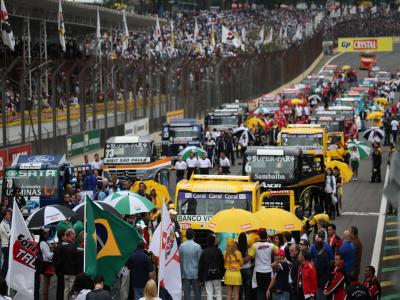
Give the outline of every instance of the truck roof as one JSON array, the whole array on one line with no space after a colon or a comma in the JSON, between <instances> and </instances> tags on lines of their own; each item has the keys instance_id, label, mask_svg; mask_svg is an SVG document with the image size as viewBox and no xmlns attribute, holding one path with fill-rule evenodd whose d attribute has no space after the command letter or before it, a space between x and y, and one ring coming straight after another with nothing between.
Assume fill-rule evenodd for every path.
<instances>
[{"instance_id":1,"label":"truck roof","mask_svg":"<svg viewBox=\"0 0 400 300\"><path fill-rule=\"evenodd\" d=\"M196 119L192 118L183 118L181 119L172 119L170 123L164 123L164 125L177 126L187 126L198 125L200 124Z\"/></svg>"},{"instance_id":2,"label":"truck roof","mask_svg":"<svg viewBox=\"0 0 400 300\"><path fill-rule=\"evenodd\" d=\"M139 143L137 142L147 143L152 142L152 139L148 137L130 136L113 136L115 137L108 138L106 141L106 143L112 143L116 144L121 143L121 144L130 143Z\"/></svg>"},{"instance_id":3,"label":"truck roof","mask_svg":"<svg viewBox=\"0 0 400 300\"><path fill-rule=\"evenodd\" d=\"M12 166L17 166L23 169L25 168L30 169L28 168L37 169L43 167L54 166L58 166L64 164L66 161L65 155L36 155L32 156L26 155L20 155L15 158L15 159L12 164Z\"/></svg>"},{"instance_id":4,"label":"truck roof","mask_svg":"<svg viewBox=\"0 0 400 300\"><path fill-rule=\"evenodd\" d=\"M257 155L274 156L293 155L297 156L301 155L302 151L301 147L297 146L249 146L244 154L249 155Z\"/></svg>"}]
</instances>

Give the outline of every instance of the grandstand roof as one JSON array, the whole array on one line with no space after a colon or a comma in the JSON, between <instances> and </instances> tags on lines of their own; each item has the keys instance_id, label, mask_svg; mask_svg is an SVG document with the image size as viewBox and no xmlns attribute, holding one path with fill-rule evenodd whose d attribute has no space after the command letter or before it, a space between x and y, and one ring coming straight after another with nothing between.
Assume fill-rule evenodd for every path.
<instances>
[{"instance_id":1,"label":"grandstand roof","mask_svg":"<svg viewBox=\"0 0 400 300\"><path fill-rule=\"evenodd\" d=\"M11 17L29 17L32 19L41 20L45 20L49 22L57 22L58 0L5 0L7 9ZM97 6L70 2L63 2L63 7L64 23L91 27L96 27ZM101 27L105 29L111 29L120 28L122 23L122 11L101 7L99 7ZM150 16L146 16L130 13L126 15L129 30L133 30L146 27L155 26L155 18Z\"/></svg>"}]
</instances>

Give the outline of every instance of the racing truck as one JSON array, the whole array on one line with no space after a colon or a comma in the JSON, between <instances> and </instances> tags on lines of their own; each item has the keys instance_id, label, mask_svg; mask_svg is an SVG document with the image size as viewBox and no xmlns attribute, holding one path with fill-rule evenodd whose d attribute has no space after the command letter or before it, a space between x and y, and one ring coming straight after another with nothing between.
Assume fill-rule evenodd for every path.
<instances>
[{"instance_id":1,"label":"racing truck","mask_svg":"<svg viewBox=\"0 0 400 300\"><path fill-rule=\"evenodd\" d=\"M120 179L125 180L123 179L155 180L167 186L169 185L169 174L171 167L171 158L161 156L161 144L155 143L150 137L128 136L115 136L106 140L103 160L105 176L110 177L115 174Z\"/></svg>"},{"instance_id":2,"label":"racing truck","mask_svg":"<svg viewBox=\"0 0 400 300\"><path fill-rule=\"evenodd\" d=\"M242 114L238 113L235 109L219 109L207 114L204 121L206 128L214 129L215 128L219 130L234 129L240 126L243 120Z\"/></svg>"},{"instance_id":3,"label":"racing truck","mask_svg":"<svg viewBox=\"0 0 400 300\"><path fill-rule=\"evenodd\" d=\"M178 156L179 152L188 146L200 146L203 139L203 126L194 119L174 119L169 123L163 124L162 131L162 152L164 156L170 157L174 160L176 160Z\"/></svg>"}]
</instances>

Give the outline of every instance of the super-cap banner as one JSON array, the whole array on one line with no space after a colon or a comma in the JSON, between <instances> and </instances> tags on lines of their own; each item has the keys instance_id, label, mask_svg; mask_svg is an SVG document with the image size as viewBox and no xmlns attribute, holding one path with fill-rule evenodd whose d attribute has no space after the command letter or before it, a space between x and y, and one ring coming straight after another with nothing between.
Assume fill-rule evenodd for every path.
<instances>
[{"instance_id":1,"label":"super-cap banner","mask_svg":"<svg viewBox=\"0 0 400 300\"><path fill-rule=\"evenodd\" d=\"M370 38L338 38L338 51L341 52L389 52L393 51L393 37L372 37Z\"/></svg>"}]
</instances>

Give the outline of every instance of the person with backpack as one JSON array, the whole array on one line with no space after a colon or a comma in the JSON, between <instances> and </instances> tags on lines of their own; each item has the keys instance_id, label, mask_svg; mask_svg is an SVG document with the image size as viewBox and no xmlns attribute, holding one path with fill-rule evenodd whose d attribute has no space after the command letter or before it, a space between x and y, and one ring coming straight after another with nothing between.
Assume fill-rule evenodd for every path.
<instances>
[{"instance_id":1,"label":"person with backpack","mask_svg":"<svg viewBox=\"0 0 400 300\"><path fill-rule=\"evenodd\" d=\"M334 300L344 300L346 295L345 287L347 280L346 272L344 268L344 261L342 255L337 253L335 256L335 266L334 270L330 274L329 279L325 286L324 291L324 295L328 297L329 299Z\"/></svg>"},{"instance_id":2,"label":"person with backpack","mask_svg":"<svg viewBox=\"0 0 400 300\"><path fill-rule=\"evenodd\" d=\"M379 281L375 275L375 268L372 266L367 266L364 273L365 278L364 279L363 284L368 290L371 300L376 300L380 299L381 295L381 286Z\"/></svg>"},{"instance_id":3,"label":"person with backpack","mask_svg":"<svg viewBox=\"0 0 400 300\"><path fill-rule=\"evenodd\" d=\"M215 295L217 300L222 300L222 289L221 280L225 272L224 263L224 258L222 253L220 249L216 245L216 240L214 235L210 234L207 238L207 246L202 252L200 256L199 263L199 271L198 278L201 283L204 283L207 295L207 300L212 300Z\"/></svg>"}]
</instances>

